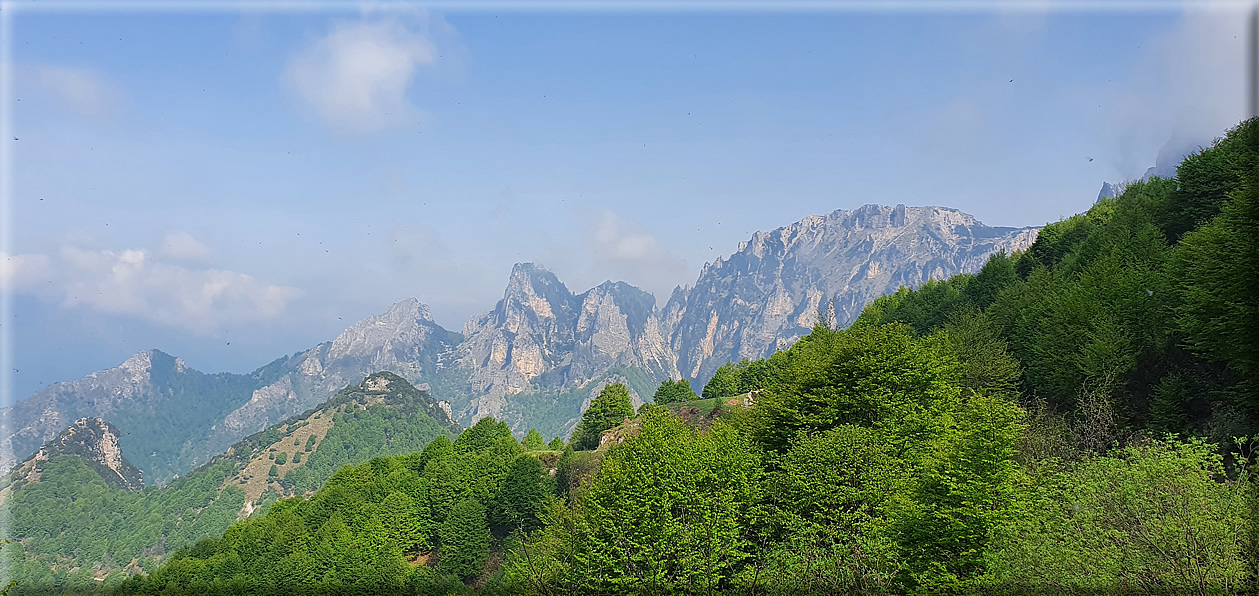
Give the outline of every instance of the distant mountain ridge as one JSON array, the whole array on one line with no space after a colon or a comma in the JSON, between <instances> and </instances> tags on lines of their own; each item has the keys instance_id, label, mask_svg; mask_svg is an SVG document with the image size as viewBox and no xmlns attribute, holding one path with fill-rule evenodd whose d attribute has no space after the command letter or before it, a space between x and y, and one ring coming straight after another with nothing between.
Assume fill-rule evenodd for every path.
<instances>
[{"instance_id":1,"label":"distant mountain ridge","mask_svg":"<svg viewBox=\"0 0 1259 596\"><path fill-rule=\"evenodd\" d=\"M757 232L732 255L704 267L694 287L677 289L664 308L663 317L672 330L671 347L678 359L678 370L687 378L705 380L722 362L765 357L808 333L821 311L833 308L837 324L852 321L869 301L902 286L916 287L930 279L946 279L956 274L978 271L993 252L1025 250L1035 239L1039 228L987 227L968 214L948 208L867 205L854 210L837 210L824 216L811 216L793 224L768 232Z\"/></svg>"},{"instance_id":2,"label":"distant mountain ridge","mask_svg":"<svg viewBox=\"0 0 1259 596\"><path fill-rule=\"evenodd\" d=\"M27 563L10 569L25 587L23 593L61 593L45 570L69 571L90 568L96 581L152 568L169 554L205 538L221 536L233 521L262 513L279 498L304 495L322 486L339 468L384 456L403 455L418 451L439 435L454 438L463 428L449 416L449 407L391 372L378 372L342 389L321 404L243 438L202 465L159 488L145 490L140 471L121 455L136 433L127 434L97 417L76 420L11 472L0 476L0 506L11 512L7 533L21 543Z\"/></svg>"},{"instance_id":3,"label":"distant mountain ridge","mask_svg":"<svg viewBox=\"0 0 1259 596\"><path fill-rule=\"evenodd\" d=\"M640 403L661 379L686 377L700 385L722 362L765 356L807 334L819 311L833 307L838 324L852 320L867 301L897 288L978 270L992 252L1024 250L1040 229L988 227L961 211L946 208L867 205L853 210L838 210L753 236L733 254L706 265L693 286L678 287L662 308L651 294L624 282L606 282L577 295L551 272L530 262L514 266L501 299L492 310L470 319L459 334L442 328L418 300L406 299L346 329L336 339L276 360L247 375L200 373L158 350L143 351L116 368L52 386L0 412L0 439L12 447L8 461L0 461L0 471L9 469L77 418L98 415L131 435L123 448L150 481L160 483L198 466L243 437L310 408L376 371L390 371L436 396L454 419L468 424L486 415L508 420L518 434L535 425L545 434L567 434L592 394L610 382L625 382Z\"/></svg>"},{"instance_id":4,"label":"distant mountain ridge","mask_svg":"<svg viewBox=\"0 0 1259 596\"><path fill-rule=\"evenodd\" d=\"M0 411L0 471L7 471L80 418L103 418L129 435L125 443L126 456L153 481L162 482L179 473L196 467L207 457L220 450L211 438L215 424L248 401L255 387L272 383L278 372L264 367L248 375L227 373L207 374L191 369L180 359L157 350L141 350L117 367L94 373L74 381L56 383L28 398Z\"/></svg>"}]
</instances>

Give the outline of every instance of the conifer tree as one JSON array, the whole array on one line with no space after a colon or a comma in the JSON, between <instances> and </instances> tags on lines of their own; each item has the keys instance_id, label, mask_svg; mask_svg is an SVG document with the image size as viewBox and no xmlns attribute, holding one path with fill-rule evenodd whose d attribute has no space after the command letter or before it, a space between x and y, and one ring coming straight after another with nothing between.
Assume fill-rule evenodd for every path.
<instances>
[{"instance_id":1,"label":"conifer tree","mask_svg":"<svg viewBox=\"0 0 1259 596\"><path fill-rule=\"evenodd\" d=\"M438 553L438 570L464 579L475 576L481 572L488 557L492 537L489 531L485 507L476 499L464 499L454 505L440 529L440 545Z\"/></svg>"}]
</instances>

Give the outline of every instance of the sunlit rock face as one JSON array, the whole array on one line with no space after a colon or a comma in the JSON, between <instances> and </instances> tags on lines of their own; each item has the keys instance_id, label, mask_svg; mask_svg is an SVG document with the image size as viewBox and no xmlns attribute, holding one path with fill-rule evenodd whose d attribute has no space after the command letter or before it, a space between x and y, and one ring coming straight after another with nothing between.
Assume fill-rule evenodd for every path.
<instances>
[{"instance_id":1,"label":"sunlit rock face","mask_svg":"<svg viewBox=\"0 0 1259 596\"><path fill-rule=\"evenodd\" d=\"M121 453L119 431L112 425L99 418L80 418L62 431L20 466L27 482L38 482L43 464L53 457L67 455L79 456L110 485L128 490L142 490L144 486L141 471L124 458Z\"/></svg>"},{"instance_id":2,"label":"sunlit rock face","mask_svg":"<svg viewBox=\"0 0 1259 596\"><path fill-rule=\"evenodd\" d=\"M790 344L809 331L820 312L833 308L838 324L851 321L870 300L903 286L915 287L930 279L945 279L956 274L978 271L993 252L1023 250L1034 241L1039 228L1006 228L985 226L970 215L949 208L866 205L854 210L838 210L824 216L810 216L794 224L768 232L757 232L732 255L705 266L693 288L678 288L665 306L662 317L671 332L669 341L682 376L705 380L721 363L742 358L760 358Z\"/></svg>"},{"instance_id":3,"label":"sunlit rock face","mask_svg":"<svg viewBox=\"0 0 1259 596\"><path fill-rule=\"evenodd\" d=\"M676 375L676 368L655 309L655 297L623 282L608 282L575 296L552 272L528 262L514 266L502 299L492 311L470 320L464 329L465 342L459 349L459 366L468 373L468 393L473 396L462 413L472 421L487 416L502 417L509 404L509 395L542 388L573 389L600 379L615 366L640 368L655 376Z\"/></svg>"}]
</instances>

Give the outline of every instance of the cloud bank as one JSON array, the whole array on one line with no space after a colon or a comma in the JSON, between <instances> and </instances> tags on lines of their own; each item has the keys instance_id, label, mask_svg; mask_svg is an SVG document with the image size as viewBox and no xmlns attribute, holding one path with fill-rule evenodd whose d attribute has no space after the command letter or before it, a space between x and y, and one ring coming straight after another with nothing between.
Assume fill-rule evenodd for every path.
<instances>
[{"instance_id":1,"label":"cloud bank","mask_svg":"<svg viewBox=\"0 0 1259 596\"><path fill-rule=\"evenodd\" d=\"M128 316L209 336L233 325L273 320L284 314L290 303L302 294L298 289L264 282L244 273L210 268L194 268L170 261L171 246L176 246L175 254L190 247L167 244L155 254L143 249L95 250L67 244L54 256L33 253L12 255L0 253L0 282L15 293L35 296L66 308L83 308L105 313Z\"/></svg>"},{"instance_id":2,"label":"cloud bank","mask_svg":"<svg viewBox=\"0 0 1259 596\"><path fill-rule=\"evenodd\" d=\"M122 104L124 93L120 86L102 73L94 69L46 64L26 64L16 70L15 83L21 88L36 92L38 98L49 102L74 115L93 118L109 116L115 113Z\"/></svg>"},{"instance_id":3,"label":"cloud bank","mask_svg":"<svg viewBox=\"0 0 1259 596\"><path fill-rule=\"evenodd\" d=\"M1133 179L1145 174L1171 175L1182 157L1210 143L1247 116L1245 80L1248 10L1234 6L1207 3L1199 10L1186 12L1167 35L1157 39L1146 55L1143 65L1113 104L1106 126L1115 137L1117 146L1113 151L1115 167ZM1150 169L1150 147L1161 147Z\"/></svg>"},{"instance_id":4,"label":"cloud bank","mask_svg":"<svg viewBox=\"0 0 1259 596\"><path fill-rule=\"evenodd\" d=\"M661 301L666 300L672 288L682 281L689 281L694 277L685 259L665 249L656 237L646 231L636 222L607 209L590 216L587 246L594 260L592 270L611 275L611 279L621 279L650 291Z\"/></svg>"}]
</instances>

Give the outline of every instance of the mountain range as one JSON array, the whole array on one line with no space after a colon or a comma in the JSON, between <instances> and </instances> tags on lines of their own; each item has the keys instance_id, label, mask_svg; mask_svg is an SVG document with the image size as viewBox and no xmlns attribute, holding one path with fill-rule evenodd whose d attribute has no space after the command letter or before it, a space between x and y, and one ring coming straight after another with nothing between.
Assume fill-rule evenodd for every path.
<instances>
[{"instance_id":1,"label":"mountain range","mask_svg":"<svg viewBox=\"0 0 1259 596\"><path fill-rule=\"evenodd\" d=\"M426 305L409 298L351 326L333 340L276 360L248 374L205 374L158 350L141 351L117 367L50 386L0 412L0 473L11 469L80 418L106 419L124 437L123 454L151 483L162 484L205 463L242 438L309 409L376 371L390 371L430 394L451 419L468 424L488 415L507 421L518 435L534 426L548 436L568 434L591 397L610 382L626 382L636 403L646 400L660 380L686 378L701 386L717 367L730 360L764 357L793 343L816 323L820 312L829 312L837 325L851 320L868 301L895 289L978 270L993 252L1025 250L1035 239L1039 228L989 227L962 212L949 208L868 205L805 219L773 231L756 233L733 254L704 266L694 285L679 286L661 308L653 295L624 282L607 282L576 295L543 266L523 262L512 268L502 297L493 309L468 321L459 333L438 326Z\"/></svg>"}]
</instances>

